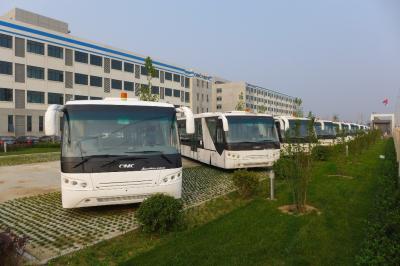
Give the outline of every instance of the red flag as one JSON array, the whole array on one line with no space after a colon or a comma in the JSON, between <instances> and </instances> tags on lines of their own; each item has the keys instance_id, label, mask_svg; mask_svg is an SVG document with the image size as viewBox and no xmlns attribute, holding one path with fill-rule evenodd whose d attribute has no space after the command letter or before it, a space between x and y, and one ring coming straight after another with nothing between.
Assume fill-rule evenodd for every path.
<instances>
[{"instance_id":1,"label":"red flag","mask_svg":"<svg viewBox=\"0 0 400 266\"><path fill-rule=\"evenodd\" d=\"M382 103L386 106L387 106L389 102L387 98L385 98Z\"/></svg>"}]
</instances>

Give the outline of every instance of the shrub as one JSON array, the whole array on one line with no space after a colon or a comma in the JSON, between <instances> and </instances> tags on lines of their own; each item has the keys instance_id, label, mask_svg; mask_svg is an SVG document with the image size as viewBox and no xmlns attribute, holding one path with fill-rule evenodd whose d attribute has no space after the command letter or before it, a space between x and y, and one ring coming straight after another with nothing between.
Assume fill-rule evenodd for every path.
<instances>
[{"instance_id":1,"label":"shrub","mask_svg":"<svg viewBox=\"0 0 400 266\"><path fill-rule=\"evenodd\" d=\"M163 194L156 194L143 201L140 206L136 213L136 217L140 224L141 224L144 231L154 233L159 233L161 234L170 231L178 229L179 226L182 225L182 216L181 212L183 205L180 200L176 199L171 196Z\"/></svg>"},{"instance_id":2,"label":"shrub","mask_svg":"<svg viewBox=\"0 0 400 266\"><path fill-rule=\"evenodd\" d=\"M27 237L20 237L12 232L8 229L5 231L0 233L0 265L20 265L22 260L23 253L25 252L25 246L27 242Z\"/></svg>"},{"instance_id":3,"label":"shrub","mask_svg":"<svg viewBox=\"0 0 400 266\"><path fill-rule=\"evenodd\" d=\"M234 185L237 187L238 192L243 198L247 198L253 195L259 183L259 181L257 177L252 173L246 170L239 170L235 171L232 177Z\"/></svg>"},{"instance_id":4,"label":"shrub","mask_svg":"<svg viewBox=\"0 0 400 266\"><path fill-rule=\"evenodd\" d=\"M315 146L312 151L312 156L314 160L323 161L327 161L331 155L332 155L333 151L332 147L328 146L323 146L317 145L319 146Z\"/></svg>"}]
</instances>

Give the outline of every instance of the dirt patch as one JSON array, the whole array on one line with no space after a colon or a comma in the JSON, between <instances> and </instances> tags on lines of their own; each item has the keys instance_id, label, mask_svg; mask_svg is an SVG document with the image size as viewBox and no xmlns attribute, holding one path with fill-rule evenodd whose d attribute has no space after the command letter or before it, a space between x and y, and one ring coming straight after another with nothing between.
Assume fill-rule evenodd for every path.
<instances>
[{"instance_id":1,"label":"dirt patch","mask_svg":"<svg viewBox=\"0 0 400 266\"><path fill-rule=\"evenodd\" d=\"M0 184L4 184L5 182L6 181L0 180Z\"/></svg>"},{"instance_id":2,"label":"dirt patch","mask_svg":"<svg viewBox=\"0 0 400 266\"><path fill-rule=\"evenodd\" d=\"M11 188L2 194L0 196L0 203L8 200L11 199L23 197L30 196L47 193L57 191L58 189L59 188L49 187L42 187L44 188L36 187L25 187L17 186Z\"/></svg>"},{"instance_id":3,"label":"dirt patch","mask_svg":"<svg viewBox=\"0 0 400 266\"><path fill-rule=\"evenodd\" d=\"M353 179L355 178L351 176L341 175L328 175L328 177L339 177L349 179Z\"/></svg>"},{"instance_id":4,"label":"dirt patch","mask_svg":"<svg viewBox=\"0 0 400 266\"><path fill-rule=\"evenodd\" d=\"M296 207L296 205L284 205L277 208L283 213L293 215L302 215L311 213L315 212L319 215L322 213L316 208L310 205L306 205L305 208L306 209L304 213L298 213Z\"/></svg>"}]
</instances>

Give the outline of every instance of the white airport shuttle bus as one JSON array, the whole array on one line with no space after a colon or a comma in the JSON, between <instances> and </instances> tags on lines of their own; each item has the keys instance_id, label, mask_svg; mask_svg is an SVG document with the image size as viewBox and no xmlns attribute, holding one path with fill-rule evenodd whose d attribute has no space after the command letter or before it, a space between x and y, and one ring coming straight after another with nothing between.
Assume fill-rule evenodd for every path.
<instances>
[{"instance_id":1,"label":"white airport shuttle bus","mask_svg":"<svg viewBox=\"0 0 400 266\"><path fill-rule=\"evenodd\" d=\"M270 167L280 156L280 145L273 117L265 114L257 114L239 111L219 113L210 113L194 114L195 134L190 134L185 130L186 118L178 119L178 125L181 143L181 154L187 157L207 164L226 169L248 168L259 167Z\"/></svg>"},{"instance_id":2,"label":"white airport shuttle bus","mask_svg":"<svg viewBox=\"0 0 400 266\"><path fill-rule=\"evenodd\" d=\"M140 202L155 193L165 193L177 198L181 198L182 174L182 166L176 120L177 113L183 113L186 117L186 132L193 132L194 128L192 112L187 107L175 108L172 104L139 101L135 99L126 99L126 94L122 93L120 98L107 98L103 100L80 100L67 102L64 106L58 105L50 105L45 115L45 130L47 135L58 135L60 126L60 115L63 115L61 162L61 178L62 204L64 208L70 208Z\"/></svg>"},{"instance_id":3,"label":"white airport shuttle bus","mask_svg":"<svg viewBox=\"0 0 400 266\"><path fill-rule=\"evenodd\" d=\"M275 118L275 119L278 130L280 140L281 144L281 149L283 153L286 153L289 145L289 143L299 143L302 150L308 153L310 145L311 147L315 146L314 141L310 139L309 132L309 128L311 122L309 118L303 118L287 116L279 116ZM313 129L312 133L316 139L314 125L312 125ZM298 132L295 131L298 126Z\"/></svg>"},{"instance_id":4,"label":"white airport shuttle bus","mask_svg":"<svg viewBox=\"0 0 400 266\"><path fill-rule=\"evenodd\" d=\"M322 146L327 146L335 144L337 134L336 129L332 121L324 120L316 120L314 123L315 130L316 134L319 144L324 145Z\"/></svg>"}]
</instances>

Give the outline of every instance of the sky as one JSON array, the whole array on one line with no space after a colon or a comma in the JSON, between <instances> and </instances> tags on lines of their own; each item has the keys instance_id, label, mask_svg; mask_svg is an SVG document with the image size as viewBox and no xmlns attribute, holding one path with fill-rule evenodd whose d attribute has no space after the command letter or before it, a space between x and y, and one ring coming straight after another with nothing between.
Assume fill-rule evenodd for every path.
<instances>
[{"instance_id":1,"label":"sky","mask_svg":"<svg viewBox=\"0 0 400 266\"><path fill-rule=\"evenodd\" d=\"M368 120L372 112L393 112L400 92L400 0L302 0L256 1L214 0L190 1L186 0L152 1L123 1L27 0L0 0L0 15L16 7L68 22L72 35L124 49L234 81L244 81L303 99L304 112L312 111L319 118L330 119L335 113L341 120L350 121ZM390 99L387 107L381 102L386 98Z\"/></svg>"}]
</instances>

